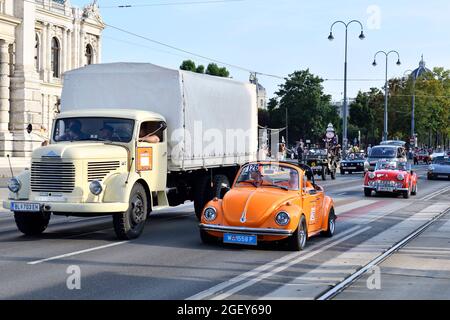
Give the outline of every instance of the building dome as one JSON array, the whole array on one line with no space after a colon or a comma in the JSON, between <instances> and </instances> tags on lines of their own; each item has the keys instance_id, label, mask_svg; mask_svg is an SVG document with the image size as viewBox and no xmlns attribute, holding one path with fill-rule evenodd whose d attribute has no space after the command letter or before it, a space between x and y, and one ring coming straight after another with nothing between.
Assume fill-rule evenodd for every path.
<instances>
[{"instance_id":1,"label":"building dome","mask_svg":"<svg viewBox=\"0 0 450 320\"><path fill-rule=\"evenodd\" d=\"M426 64L423 58L423 54L421 60L419 63L419 67L413 71L412 70L411 77L412 75L413 79L416 79L427 73L432 73L432 71L430 69L426 68Z\"/></svg>"}]
</instances>

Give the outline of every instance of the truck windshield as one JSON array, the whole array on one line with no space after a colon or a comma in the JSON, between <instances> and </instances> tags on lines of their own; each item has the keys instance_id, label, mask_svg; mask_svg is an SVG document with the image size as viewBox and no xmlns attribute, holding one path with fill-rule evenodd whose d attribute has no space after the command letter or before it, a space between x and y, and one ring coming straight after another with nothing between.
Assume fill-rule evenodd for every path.
<instances>
[{"instance_id":1,"label":"truck windshield","mask_svg":"<svg viewBox=\"0 0 450 320\"><path fill-rule=\"evenodd\" d=\"M69 141L98 141L121 142L127 143L131 141L133 133L134 124L134 120L116 118L94 117L79 117L75 118L63 118L56 121L54 129L53 137L56 142Z\"/></svg>"}]
</instances>

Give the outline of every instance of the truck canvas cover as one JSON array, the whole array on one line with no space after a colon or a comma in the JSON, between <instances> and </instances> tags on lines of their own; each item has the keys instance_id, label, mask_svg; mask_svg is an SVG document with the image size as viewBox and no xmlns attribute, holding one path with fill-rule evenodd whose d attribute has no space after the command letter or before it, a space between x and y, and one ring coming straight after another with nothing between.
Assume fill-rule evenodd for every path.
<instances>
[{"instance_id":1,"label":"truck canvas cover","mask_svg":"<svg viewBox=\"0 0 450 320\"><path fill-rule=\"evenodd\" d=\"M241 164L250 161L256 160L257 146L257 112L256 89L253 84L240 82L230 79L211 76L179 70L174 70L146 63L114 63L91 65L68 72L64 75L64 83L61 101L61 112L87 109L132 109L150 111L162 115L168 124L168 169L174 171Z\"/></svg>"}]
</instances>

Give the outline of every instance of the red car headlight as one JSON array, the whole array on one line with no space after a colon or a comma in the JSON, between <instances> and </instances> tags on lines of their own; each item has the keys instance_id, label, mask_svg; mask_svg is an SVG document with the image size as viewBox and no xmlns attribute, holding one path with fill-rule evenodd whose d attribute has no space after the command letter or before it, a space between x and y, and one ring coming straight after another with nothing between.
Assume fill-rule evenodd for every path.
<instances>
[{"instance_id":1,"label":"red car headlight","mask_svg":"<svg viewBox=\"0 0 450 320\"><path fill-rule=\"evenodd\" d=\"M406 177L402 174L398 174L397 178L399 181L403 181L405 178Z\"/></svg>"},{"instance_id":2,"label":"red car headlight","mask_svg":"<svg viewBox=\"0 0 450 320\"><path fill-rule=\"evenodd\" d=\"M369 176L369 179L374 179L375 177L375 173L371 172L370 172L368 176Z\"/></svg>"}]
</instances>

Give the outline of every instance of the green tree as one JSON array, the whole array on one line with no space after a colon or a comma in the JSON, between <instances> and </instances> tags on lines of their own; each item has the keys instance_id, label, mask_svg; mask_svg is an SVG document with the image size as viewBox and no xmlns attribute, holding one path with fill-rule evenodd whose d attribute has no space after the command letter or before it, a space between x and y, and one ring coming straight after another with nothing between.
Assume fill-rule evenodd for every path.
<instances>
[{"instance_id":1,"label":"green tree","mask_svg":"<svg viewBox=\"0 0 450 320\"><path fill-rule=\"evenodd\" d=\"M180 67L181 70L189 71L194 72L197 70L195 62L191 60L186 60L184 61L183 61Z\"/></svg>"},{"instance_id":2,"label":"green tree","mask_svg":"<svg viewBox=\"0 0 450 320\"><path fill-rule=\"evenodd\" d=\"M201 74L205 73L205 67L203 65L199 65L199 67L198 65L195 71L197 73L201 73Z\"/></svg>"},{"instance_id":3,"label":"green tree","mask_svg":"<svg viewBox=\"0 0 450 320\"><path fill-rule=\"evenodd\" d=\"M220 67L216 64L215 63L211 63L207 66L206 73L206 74L214 76L225 77L229 77L230 75L229 71L224 67Z\"/></svg>"},{"instance_id":4,"label":"green tree","mask_svg":"<svg viewBox=\"0 0 450 320\"><path fill-rule=\"evenodd\" d=\"M291 74L285 79L285 83L279 86L279 90L276 93L276 98L272 98L268 104L268 108L270 116L270 126L277 128L286 126L286 109L288 114L289 136L289 143L292 144L300 139L309 139L317 142L321 142L328 124L331 123L337 128L339 120L338 110L331 104L331 96L324 94L322 85L323 80L313 74L308 70L296 71Z\"/></svg>"},{"instance_id":5,"label":"green tree","mask_svg":"<svg viewBox=\"0 0 450 320\"><path fill-rule=\"evenodd\" d=\"M214 76L224 77L228 77L230 76L230 72L224 67L220 67L216 64L214 63L210 63L205 70L205 66L201 65L196 66L195 62L191 60L184 60L180 66L180 69L183 70L202 74L206 73L206 74Z\"/></svg>"}]
</instances>

